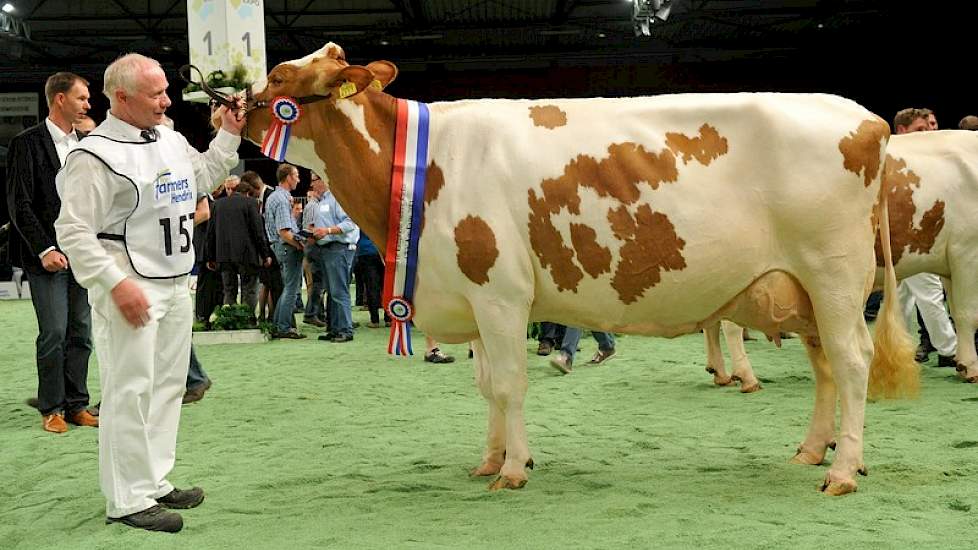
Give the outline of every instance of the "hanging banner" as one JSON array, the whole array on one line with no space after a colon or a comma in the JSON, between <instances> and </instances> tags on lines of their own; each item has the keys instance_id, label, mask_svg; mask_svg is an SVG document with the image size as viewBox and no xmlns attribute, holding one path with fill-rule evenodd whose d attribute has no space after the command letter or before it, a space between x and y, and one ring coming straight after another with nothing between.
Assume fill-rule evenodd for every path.
<instances>
[{"instance_id":1,"label":"hanging banner","mask_svg":"<svg viewBox=\"0 0 978 550\"><path fill-rule=\"evenodd\" d=\"M250 83L267 75L263 0L188 0L187 4L190 63L198 67L206 79L213 71L222 71L229 80L240 67L244 72L244 81Z\"/></svg>"}]
</instances>

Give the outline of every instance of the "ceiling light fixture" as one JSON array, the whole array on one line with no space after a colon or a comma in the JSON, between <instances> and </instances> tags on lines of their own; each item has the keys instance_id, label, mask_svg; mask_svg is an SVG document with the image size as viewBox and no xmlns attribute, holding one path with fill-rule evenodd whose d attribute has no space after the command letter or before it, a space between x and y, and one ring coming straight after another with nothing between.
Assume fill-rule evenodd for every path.
<instances>
[{"instance_id":1,"label":"ceiling light fixture","mask_svg":"<svg viewBox=\"0 0 978 550\"><path fill-rule=\"evenodd\" d=\"M16 9L14 5L8 2L3 4L2 8L0 8L5 13L10 14L15 13Z\"/></svg>"}]
</instances>

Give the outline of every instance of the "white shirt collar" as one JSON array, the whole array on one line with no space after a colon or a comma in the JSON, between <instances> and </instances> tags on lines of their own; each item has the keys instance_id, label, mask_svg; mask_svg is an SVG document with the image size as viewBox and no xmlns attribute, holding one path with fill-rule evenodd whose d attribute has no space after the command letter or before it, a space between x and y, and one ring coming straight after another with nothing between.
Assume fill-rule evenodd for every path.
<instances>
[{"instance_id":1,"label":"white shirt collar","mask_svg":"<svg viewBox=\"0 0 978 550\"><path fill-rule=\"evenodd\" d=\"M99 126L100 132L104 129L106 134L110 137L121 139L125 141L133 141L140 142L144 141L141 135L142 129L136 127L116 117L109 111L106 115L106 120Z\"/></svg>"},{"instance_id":2,"label":"white shirt collar","mask_svg":"<svg viewBox=\"0 0 978 550\"><path fill-rule=\"evenodd\" d=\"M45 118L45 122L48 130L55 144L59 144L64 142L67 140L77 140L77 136L74 131L67 134L63 131L49 118Z\"/></svg>"}]
</instances>

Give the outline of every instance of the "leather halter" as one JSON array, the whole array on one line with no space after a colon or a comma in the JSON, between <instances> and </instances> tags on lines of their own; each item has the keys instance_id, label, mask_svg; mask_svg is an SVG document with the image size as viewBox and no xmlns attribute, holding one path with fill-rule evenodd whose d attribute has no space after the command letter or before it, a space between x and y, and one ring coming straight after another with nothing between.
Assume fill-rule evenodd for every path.
<instances>
[{"instance_id":1,"label":"leather halter","mask_svg":"<svg viewBox=\"0 0 978 550\"><path fill-rule=\"evenodd\" d=\"M189 84L199 86L211 99L210 104L218 106L224 106L231 110L239 110L235 102L235 97L213 89L207 84L201 71L195 65L183 65L179 70L180 77ZM253 96L251 86L245 86L245 104L243 108L246 115L253 110L268 107L270 102L263 100L258 100ZM330 94L324 95L311 95L294 98L297 103L303 105L331 98ZM200 78L199 82L194 82L190 71L196 71Z\"/></svg>"}]
</instances>

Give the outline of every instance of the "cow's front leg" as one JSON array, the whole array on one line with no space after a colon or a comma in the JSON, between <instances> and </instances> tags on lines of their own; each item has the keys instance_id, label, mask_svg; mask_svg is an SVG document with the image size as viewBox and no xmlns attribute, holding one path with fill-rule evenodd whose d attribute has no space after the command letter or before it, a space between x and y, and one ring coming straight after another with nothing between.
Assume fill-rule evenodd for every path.
<instances>
[{"instance_id":1,"label":"cow's front leg","mask_svg":"<svg viewBox=\"0 0 978 550\"><path fill-rule=\"evenodd\" d=\"M731 377L727 375L724 366L724 361L720 344L719 336L720 330L720 323L716 323L703 328L707 356L707 365L705 370L709 373L713 374L713 381L715 385L722 386L729 385L732 381Z\"/></svg>"},{"instance_id":2,"label":"cow's front leg","mask_svg":"<svg viewBox=\"0 0 978 550\"><path fill-rule=\"evenodd\" d=\"M476 381L481 393L488 403L488 426L486 446L481 464L470 472L470 476L496 476L502 468L506 453L505 420L505 414L493 397L491 381L491 375L484 345L481 340L472 341L472 346Z\"/></svg>"},{"instance_id":3,"label":"cow's front leg","mask_svg":"<svg viewBox=\"0 0 978 550\"><path fill-rule=\"evenodd\" d=\"M968 275L956 276L951 280L944 280L952 316L955 322L955 327L957 338L957 350L955 358L958 376L965 381L971 383L978 383L978 354L976 350L974 338L975 329L978 324L978 292L975 288L970 276L973 271L967 270Z\"/></svg>"},{"instance_id":4,"label":"cow's front leg","mask_svg":"<svg viewBox=\"0 0 978 550\"><path fill-rule=\"evenodd\" d=\"M835 417L837 390L831 367L817 337L804 337L804 343L815 377L816 386L815 391L815 407L808 433L790 462L795 464L816 465L822 464L827 448L832 445L835 428Z\"/></svg>"},{"instance_id":5,"label":"cow's front leg","mask_svg":"<svg viewBox=\"0 0 978 550\"><path fill-rule=\"evenodd\" d=\"M760 390L761 386L755 375L747 355L743 340L743 329L738 325L732 322L724 320L721 324L733 367L732 372L732 379L740 381L742 393L751 393Z\"/></svg>"},{"instance_id":6,"label":"cow's front leg","mask_svg":"<svg viewBox=\"0 0 978 550\"><path fill-rule=\"evenodd\" d=\"M490 403L490 426L489 443L484 456L483 465L489 471L499 459L498 421L503 425L505 451L502 464L497 477L489 486L490 490L509 488L514 489L522 487L528 481L527 466L533 466L528 446L523 407L527 388L525 327L527 322L528 311L487 300L475 311L484 359L480 387L486 386L484 394Z\"/></svg>"}]
</instances>

